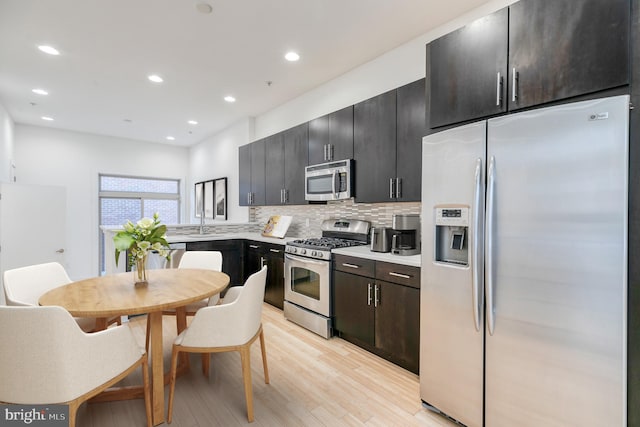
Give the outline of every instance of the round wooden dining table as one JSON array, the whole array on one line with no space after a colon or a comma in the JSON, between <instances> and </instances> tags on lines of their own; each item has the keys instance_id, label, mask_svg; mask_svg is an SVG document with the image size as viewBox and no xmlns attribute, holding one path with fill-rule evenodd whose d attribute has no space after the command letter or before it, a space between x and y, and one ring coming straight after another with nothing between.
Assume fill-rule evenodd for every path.
<instances>
[{"instance_id":1,"label":"round wooden dining table","mask_svg":"<svg viewBox=\"0 0 640 427\"><path fill-rule=\"evenodd\" d=\"M229 276L224 273L210 270L192 269L154 269L147 272L148 284L141 286L134 286L134 272L129 272L92 278L78 281L53 289L40 297L39 302L41 306L61 306L76 317L94 317L98 319L97 329L105 329L107 317L142 314L148 313L148 320L150 327L150 346L152 378L152 403L153 425L164 423L164 379L162 329L162 311L175 308L178 319L178 333L186 327L186 319L185 306L220 293L229 285ZM117 394L101 400L111 400L143 396L139 391Z\"/></svg>"}]
</instances>

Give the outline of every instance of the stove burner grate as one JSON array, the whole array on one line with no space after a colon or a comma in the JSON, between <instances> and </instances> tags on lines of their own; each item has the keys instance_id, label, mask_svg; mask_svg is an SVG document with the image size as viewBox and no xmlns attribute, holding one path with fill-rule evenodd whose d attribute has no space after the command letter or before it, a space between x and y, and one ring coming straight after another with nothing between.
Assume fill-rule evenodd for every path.
<instances>
[{"instance_id":1,"label":"stove burner grate","mask_svg":"<svg viewBox=\"0 0 640 427\"><path fill-rule=\"evenodd\" d=\"M340 238L326 237L322 237L320 238L305 239L295 240L287 244L294 246L301 247L324 249L331 249L340 248L363 245L367 242Z\"/></svg>"}]
</instances>

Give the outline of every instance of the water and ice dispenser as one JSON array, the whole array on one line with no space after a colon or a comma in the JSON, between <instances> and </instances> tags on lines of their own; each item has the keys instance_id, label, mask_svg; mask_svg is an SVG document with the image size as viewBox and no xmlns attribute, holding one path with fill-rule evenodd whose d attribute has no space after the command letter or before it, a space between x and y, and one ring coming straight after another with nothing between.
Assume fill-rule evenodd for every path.
<instances>
[{"instance_id":1,"label":"water and ice dispenser","mask_svg":"<svg viewBox=\"0 0 640 427\"><path fill-rule=\"evenodd\" d=\"M435 261L445 263L463 266L469 265L468 239L469 225L469 206L436 206L435 209Z\"/></svg>"}]
</instances>

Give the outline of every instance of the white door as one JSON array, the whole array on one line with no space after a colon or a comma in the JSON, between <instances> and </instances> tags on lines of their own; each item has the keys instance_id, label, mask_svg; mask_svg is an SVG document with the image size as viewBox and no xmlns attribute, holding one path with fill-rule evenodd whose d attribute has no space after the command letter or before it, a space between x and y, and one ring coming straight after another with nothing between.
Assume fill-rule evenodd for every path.
<instances>
[{"instance_id":1,"label":"white door","mask_svg":"<svg viewBox=\"0 0 640 427\"><path fill-rule=\"evenodd\" d=\"M0 273L8 269L34 264L56 261L65 266L66 220L66 191L65 187L13 184L0 184ZM0 303L5 304L3 290L0 294ZM0 274L0 284L2 283L2 274Z\"/></svg>"}]
</instances>

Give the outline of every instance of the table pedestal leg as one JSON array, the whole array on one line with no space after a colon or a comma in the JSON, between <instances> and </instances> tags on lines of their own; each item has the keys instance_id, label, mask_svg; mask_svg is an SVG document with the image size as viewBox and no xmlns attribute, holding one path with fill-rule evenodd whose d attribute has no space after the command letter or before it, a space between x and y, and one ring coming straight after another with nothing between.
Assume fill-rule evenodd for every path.
<instances>
[{"instance_id":1,"label":"table pedestal leg","mask_svg":"<svg viewBox=\"0 0 640 427\"><path fill-rule=\"evenodd\" d=\"M151 354L152 388L151 392L152 398L152 410L153 426L164 423L164 380L163 357L162 317L162 311L156 311L149 314L151 341Z\"/></svg>"}]
</instances>

